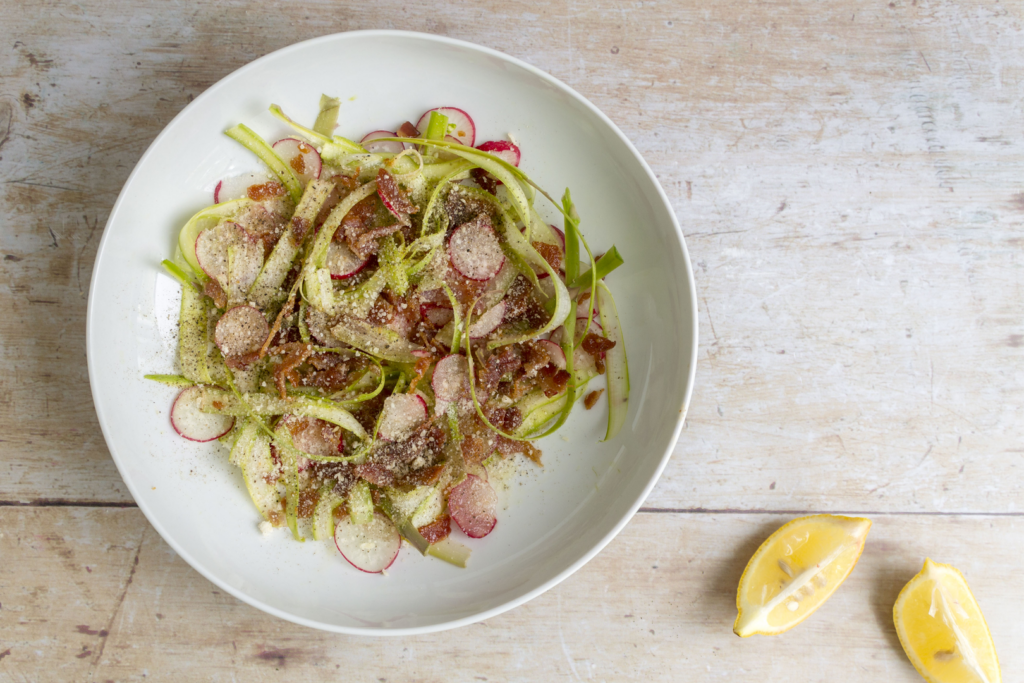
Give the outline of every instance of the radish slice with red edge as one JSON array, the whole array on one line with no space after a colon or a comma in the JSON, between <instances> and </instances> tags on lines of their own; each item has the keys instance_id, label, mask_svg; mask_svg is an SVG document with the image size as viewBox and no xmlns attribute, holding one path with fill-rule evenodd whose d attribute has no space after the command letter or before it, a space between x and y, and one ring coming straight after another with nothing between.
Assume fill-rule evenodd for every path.
<instances>
[{"instance_id":1,"label":"radish slice with red edge","mask_svg":"<svg viewBox=\"0 0 1024 683\"><path fill-rule=\"evenodd\" d=\"M246 293L255 281L263 265L264 253L262 243L236 223L225 222L203 231L198 235L195 248L197 261L204 272L219 283L225 290L230 300L238 299Z\"/></svg>"},{"instance_id":2,"label":"radish slice with red edge","mask_svg":"<svg viewBox=\"0 0 1024 683\"><path fill-rule=\"evenodd\" d=\"M454 312L452 308L429 303L425 303L420 306L421 316L437 328L444 327L447 323L452 321L454 316Z\"/></svg>"},{"instance_id":3,"label":"radish slice with red edge","mask_svg":"<svg viewBox=\"0 0 1024 683\"><path fill-rule=\"evenodd\" d=\"M203 394L201 388L193 386L185 389L177 396L172 406L170 417L172 426L179 435L186 439L197 442L206 442L214 440L228 433L234 424L234 417L203 412L200 408L201 401Z\"/></svg>"},{"instance_id":4,"label":"radish slice with red edge","mask_svg":"<svg viewBox=\"0 0 1024 683\"><path fill-rule=\"evenodd\" d=\"M509 141L499 140L495 141L487 141L476 147L479 150L491 154L500 158L512 165L518 167L521 159L521 152L517 145Z\"/></svg>"},{"instance_id":5,"label":"radish slice with red edge","mask_svg":"<svg viewBox=\"0 0 1024 683\"><path fill-rule=\"evenodd\" d=\"M461 109L453 107L437 107L424 113L416 124L416 128L421 131L426 131L429 123L431 112L435 111L448 117L449 124L454 124L454 129L449 129L452 136L456 138L460 144L473 147L475 143L475 124L469 114Z\"/></svg>"},{"instance_id":6,"label":"radish slice with red edge","mask_svg":"<svg viewBox=\"0 0 1024 683\"><path fill-rule=\"evenodd\" d=\"M586 297L577 304L577 318L587 318L589 313L590 298ZM593 314L596 318L599 312L599 308L596 301L594 303Z\"/></svg>"},{"instance_id":7,"label":"radish slice with red edge","mask_svg":"<svg viewBox=\"0 0 1024 683\"><path fill-rule=\"evenodd\" d=\"M322 161L320 155L309 143L293 138L284 138L274 143L273 148L278 155L294 172L302 184L307 184L310 180L319 178L322 168Z\"/></svg>"},{"instance_id":8,"label":"radish slice with red edge","mask_svg":"<svg viewBox=\"0 0 1024 683\"><path fill-rule=\"evenodd\" d=\"M278 183L277 179L264 172L252 172L233 177L223 179L218 182L214 190L214 203L219 204L224 202L249 197L249 187L257 187L271 182Z\"/></svg>"},{"instance_id":9,"label":"radish slice with red edge","mask_svg":"<svg viewBox=\"0 0 1024 683\"><path fill-rule=\"evenodd\" d=\"M548 340L557 345L560 345L563 337L565 329L564 326L559 326L549 334Z\"/></svg>"},{"instance_id":10,"label":"radish slice with red edge","mask_svg":"<svg viewBox=\"0 0 1024 683\"><path fill-rule=\"evenodd\" d=\"M448 250L451 264L460 274L469 279L477 281L486 281L498 273L505 261L505 257L489 219L484 214L454 229L450 239Z\"/></svg>"},{"instance_id":11,"label":"radish slice with red edge","mask_svg":"<svg viewBox=\"0 0 1024 683\"><path fill-rule=\"evenodd\" d=\"M486 481L472 474L468 474L465 480L449 492L448 503L450 515L462 531L472 538L481 538L487 536L493 529L496 523L497 496L492 486Z\"/></svg>"},{"instance_id":12,"label":"radish slice with red edge","mask_svg":"<svg viewBox=\"0 0 1024 683\"><path fill-rule=\"evenodd\" d=\"M405 439L428 418L427 405L423 398L415 394L393 394L385 400L381 415L378 432L380 438L390 441L400 441Z\"/></svg>"},{"instance_id":13,"label":"radish slice with red edge","mask_svg":"<svg viewBox=\"0 0 1024 683\"><path fill-rule=\"evenodd\" d=\"M470 339L480 339L485 337L493 331L500 325L504 318L506 310L506 300L501 300L494 306L489 309L473 321L469 329Z\"/></svg>"},{"instance_id":14,"label":"radish slice with red edge","mask_svg":"<svg viewBox=\"0 0 1024 683\"><path fill-rule=\"evenodd\" d=\"M332 279L343 280L351 277L363 270L369 262L369 258L361 259L343 243L332 240L328 245L325 265L329 269Z\"/></svg>"},{"instance_id":15,"label":"radish slice with red edge","mask_svg":"<svg viewBox=\"0 0 1024 683\"><path fill-rule=\"evenodd\" d=\"M577 318L575 334L577 339L584 337L584 328L586 324L587 317L585 313L583 316ZM603 329L595 317L591 321L590 326L587 331L598 336L603 336Z\"/></svg>"},{"instance_id":16,"label":"radish slice with red edge","mask_svg":"<svg viewBox=\"0 0 1024 683\"><path fill-rule=\"evenodd\" d=\"M379 573L390 567L398 555L401 545L401 537L395 525L383 514L375 511L369 522L365 524L355 524L348 515L336 523L334 537L336 546L341 554L352 566L366 573Z\"/></svg>"},{"instance_id":17,"label":"radish slice with red edge","mask_svg":"<svg viewBox=\"0 0 1024 683\"><path fill-rule=\"evenodd\" d=\"M538 340L535 343L546 351L550 360L558 369L565 370L567 365L564 351L555 343L549 340Z\"/></svg>"},{"instance_id":18,"label":"radish slice with red edge","mask_svg":"<svg viewBox=\"0 0 1024 683\"><path fill-rule=\"evenodd\" d=\"M556 236L558 237L563 256L565 252L565 236L564 231L557 227L549 224L549 226Z\"/></svg>"},{"instance_id":19,"label":"radish slice with red edge","mask_svg":"<svg viewBox=\"0 0 1024 683\"><path fill-rule=\"evenodd\" d=\"M381 138L397 137L396 133L384 130L378 130L370 133L363 137L360 144L369 152L376 154L386 153L397 154L403 151L405 147L402 142L384 140L376 141Z\"/></svg>"},{"instance_id":20,"label":"radish slice with red edge","mask_svg":"<svg viewBox=\"0 0 1024 683\"><path fill-rule=\"evenodd\" d=\"M468 371L468 363L465 357L459 354L453 354L445 357L435 366L431 382L431 386L437 399L445 401L455 401L468 395L470 391Z\"/></svg>"},{"instance_id":21,"label":"radish slice with red edge","mask_svg":"<svg viewBox=\"0 0 1024 683\"><path fill-rule=\"evenodd\" d=\"M214 341L224 356L237 356L254 352L260 349L269 334L270 328L264 316L257 308L250 306L237 306L227 310L216 324L214 334Z\"/></svg>"}]
</instances>

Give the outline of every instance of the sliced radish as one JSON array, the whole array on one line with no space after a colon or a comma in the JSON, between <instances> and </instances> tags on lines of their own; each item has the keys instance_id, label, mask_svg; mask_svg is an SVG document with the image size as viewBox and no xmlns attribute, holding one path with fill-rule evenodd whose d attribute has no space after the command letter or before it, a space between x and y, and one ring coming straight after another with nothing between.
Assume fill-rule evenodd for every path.
<instances>
[{"instance_id":1,"label":"sliced radish","mask_svg":"<svg viewBox=\"0 0 1024 683\"><path fill-rule=\"evenodd\" d=\"M219 181L214 190L214 203L216 204L232 200L244 198L249 196L249 188L253 186L260 186L272 182L278 182L276 178L264 172L251 172Z\"/></svg>"},{"instance_id":2,"label":"sliced radish","mask_svg":"<svg viewBox=\"0 0 1024 683\"><path fill-rule=\"evenodd\" d=\"M218 282L228 295L229 302L242 298L256 280L264 261L264 252L262 243L236 223L224 222L215 227L202 231L198 236L196 242L196 256L200 266L205 273Z\"/></svg>"},{"instance_id":3,"label":"sliced radish","mask_svg":"<svg viewBox=\"0 0 1024 683\"><path fill-rule=\"evenodd\" d=\"M450 306L446 307L430 303L425 303L420 306L421 316L427 320L436 327L442 327L453 320L454 312Z\"/></svg>"},{"instance_id":4,"label":"sliced radish","mask_svg":"<svg viewBox=\"0 0 1024 683\"><path fill-rule=\"evenodd\" d=\"M564 256L566 246L565 235L563 230L553 225L548 224L553 232L559 239L559 245L561 249Z\"/></svg>"},{"instance_id":5,"label":"sliced radish","mask_svg":"<svg viewBox=\"0 0 1024 683\"><path fill-rule=\"evenodd\" d=\"M445 401L455 401L468 395L470 390L468 371L468 363L465 357L459 354L452 354L439 361L434 369L431 386L437 399Z\"/></svg>"},{"instance_id":6,"label":"sliced radish","mask_svg":"<svg viewBox=\"0 0 1024 683\"><path fill-rule=\"evenodd\" d=\"M369 152L377 154L384 153L399 154L405 147L402 142L384 140L380 141L375 141L381 138L389 138L397 137L395 132L383 130L378 130L370 133L363 137L360 144Z\"/></svg>"},{"instance_id":7,"label":"sliced radish","mask_svg":"<svg viewBox=\"0 0 1024 683\"><path fill-rule=\"evenodd\" d=\"M224 356L236 356L251 353L261 348L269 333L269 326L264 316L257 308L250 306L236 306L228 310L216 324L214 335L214 341Z\"/></svg>"},{"instance_id":8,"label":"sliced radish","mask_svg":"<svg viewBox=\"0 0 1024 683\"><path fill-rule=\"evenodd\" d=\"M486 214L480 216L458 227L450 237L448 251L452 266L463 276L476 281L486 281L498 273L506 260L497 237Z\"/></svg>"},{"instance_id":9,"label":"sliced radish","mask_svg":"<svg viewBox=\"0 0 1024 683\"><path fill-rule=\"evenodd\" d=\"M586 325L587 316L583 315L582 317L578 317L576 321L576 330L575 328L576 339L581 339L585 334L584 329ZM599 336L603 336L603 329L595 317L591 320L590 327L585 331Z\"/></svg>"},{"instance_id":10,"label":"sliced radish","mask_svg":"<svg viewBox=\"0 0 1024 683\"><path fill-rule=\"evenodd\" d=\"M391 566L398 554L401 546L401 536L392 521L379 512L374 512L373 516L367 524L355 524L348 515L336 523L334 537L337 548L344 558L357 569L369 573L379 573Z\"/></svg>"},{"instance_id":11,"label":"sliced radish","mask_svg":"<svg viewBox=\"0 0 1024 683\"><path fill-rule=\"evenodd\" d=\"M454 130L450 129L451 133L457 140L461 144L471 147L475 145L475 125L469 114L461 109L453 107L440 107L426 111L415 125L421 131L426 131L429 123L431 112L435 111L448 117L449 124L454 124Z\"/></svg>"},{"instance_id":12,"label":"sliced radish","mask_svg":"<svg viewBox=\"0 0 1024 683\"><path fill-rule=\"evenodd\" d=\"M179 435L189 440L199 442L207 442L218 438L228 433L234 424L234 417L203 412L200 408L203 391L198 387L193 386L185 389L177 396L172 406L170 417L172 426Z\"/></svg>"},{"instance_id":13,"label":"sliced radish","mask_svg":"<svg viewBox=\"0 0 1024 683\"><path fill-rule=\"evenodd\" d=\"M427 419L428 413L426 403L418 394L393 394L385 400L381 415L378 433L381 438L390 441L398 441L403 440L409 436L415 428L422 424Z\"/></svg>"},{"instance_id":14,"label":"sliced radish","mask_svg":"<svg viewBox=\"0 0 1024 683\"><path fill-rule=\"evenodd\" d=\"M521 152L517 145L511 142L502 140L496 141L487 141L476 147L478 150L489 153L502 159L514 166L518 167L521 159Z\"/></svg>"},{"instance_id":15,"label":"sliced radish","mask_svg":"<svg viewBox=\"0 0 1024 683\"><path fill-rule=\"evenodd\" d=\"M322 168L322 161L320 155L309 143L293 138L284 138L274 143L273 149L294 172L303 185L314 179L319 178Z\"/></svg>"},{"instance_id":16,"label":"sliced radish","mask_svg":"<svg viewBox=\"0 0 1024 683\"><path fill-rule=\"evenodd\" d=\"M500 325L505 316L506 308L506 301L502 300L473 321L469 329L470 339L480 339L485 337Z\"/></svg>"},{"instance_id":17,"label":"sliced radish","mask_svg":"<svg viewBox=\"0 0 1024 683\"><path fill-rule=\"evenodd\" d=\"M449 514L462 531L472 538L483 538L492 531L496 523L497 496L492 486L486 481L470 473L464 481L450 491L448 501Z\"/></svg>"},{"instance_id":18,"label":"sliced radish","mask_svg":"<svg viewBox=\"0 0 1024 683\"><path fill-rule=\"evenodd\" d=\"M291 435L294 446L303 452L322 457L337 456L344 452L344 444L340 428L320 419L286 414L280 419ZM300 462L300 470L305 469Z\"/></svg>"},{"instance_id":19,"label":"sliced radish","mask_svg":"<svg viewBox=\"0 0 1024 683\"><path fill-rule=\"evenodd\" d=\"M549 340L539 340L534 343L544 349L547 353L550 360L558 369L566 370L566 358L563 350L555 343Z\"/></svg>"},{"instance_id":20,"label":"sliced radish","mask_svg":"<svg viewBox=\"0 0 1024 683\"><path fill-rule=\"evenodd\" d=\"M341 280L346 279L360 272L369 263L369 259L361 259L343 243L332 240L328 246L326 258L326 266L330 271L332 279Z\"/></svg>"},{"instance_id":21,"label":"sliced radish","mask_svg":"<svg viewBox=\"0 0 1024 683\"><path fill-rule=\"evenodd\" d=\"M590 302L589 297L588 297L581 300L577 305L577 318L588 318ZM595 320L599 312L596 300L594 303L593 313Z\"/></svg>"},{"instance_id":22,"label":"sliced radish","mask_svg":"<svg viewBox=\"0 0 1024 683\"><path fill-rule=\"evenodd\" d=\"M560 345L564 334L565 330L564 326L560 326L551 332L548 338L548 340L557 345Z\"/></svg>"}]
</instances>

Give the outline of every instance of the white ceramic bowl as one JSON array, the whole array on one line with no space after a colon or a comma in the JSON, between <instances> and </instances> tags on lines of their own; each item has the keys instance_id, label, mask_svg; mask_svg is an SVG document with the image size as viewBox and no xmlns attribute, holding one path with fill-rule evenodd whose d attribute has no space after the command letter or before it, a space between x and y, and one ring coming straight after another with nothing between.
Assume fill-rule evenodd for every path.
<instances>
[{"instance_id":1,"label":"white ceramic bowl","mask_svg":"<svg viewBox=\"0 0 1024 683\"><path fill-rule=\"evenodd\" d=\"M370 31L331 35L282 49L233 72L186 107L153 142L128 179L111 213L99 248L90 291L87 335L89 370L98 418L116 465L143 513L171 547L197 571L238 598L279 617L317 628L356 634L421 633L468 624L508 610L552 587L592 558L627 523L656 482L679 435L693 385L697 340L694 282L682 235L662 188L635 149L610 120L573 90L532 66L489 49L437 36L389 31ZM258 516L220 445L191 443L174 435L167 418L174 390L142 379L144 373L173 371L179 289L162 271L159 261L172 255L178 229L192 213L212 202L212 190L220 178L260 167L253 156L221 133L241 121L271 140L289 131L266 112L271 102L307 125L315 118L321 92L343 98L338 133L356 138L376 128L392 128L434 106L460 106L476 118L479 141L513 135L523 150L522 168L555 196L570 186L591 245L599 252L616 243L627 263L609 278L625 330L632 381L631 405L624 429L611 443L603 443L606 403L591 411L577 410L560 433L541 442L546 467L527 471L505 492L496 530L483 540L459 538L474 550L467 570L421 556L407 545L386 576L362 574L346 564L331 544L293 541L284 529L264 538L257 530Z\"/></svg>"}]
</instances>

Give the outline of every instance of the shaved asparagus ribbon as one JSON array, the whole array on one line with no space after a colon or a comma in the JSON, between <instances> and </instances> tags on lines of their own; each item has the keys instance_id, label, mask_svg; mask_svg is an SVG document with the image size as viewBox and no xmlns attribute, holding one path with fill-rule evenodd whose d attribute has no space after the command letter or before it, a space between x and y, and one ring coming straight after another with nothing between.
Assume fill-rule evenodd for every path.
<instances>
[{"instance_id":1,"label":"shaved asparagus ribbon","mask_svg":"<svg viewBox=\"0 0 1024 683\"><path fill-rule=\"evenodd\" d=\"M338 119L341 101L340 99L328 96L324 94L320 100L320 111L314 124L313 131L322 135L328 138L332 135Z\"/></svg>"},{"instance_id":2,"label":"shaved asparagus ribbon","mask_svg":"<svg viewBox=\"0 0 1024 683\"><path fill-rule=\"evenodd\" d=\"M195 386L195 382L187 378L180 375L154 374L146 374L143 378L163 384L170 386L181 387Z\"/></svg>"},{"instance_id":3,"label":"shaved asparagus ribbon","mask_svg":"<svg viewBox=\"0 0 1024 683\"><path fill-rule=\"evenodd\" d=\"M261 137L244 124L238 124L224 133L240 143L259 157L279 179L285 187L293 201L298 203L302 195L302 185L293 171Z\"/></svg>"},{"instance_id":4,"label":"shaved asparagus ribbon","mask_svg":"<svg viewBox=\"0 0 1024 683\"><path fill-rule=\"evenodd\" d=\"M282 415L288 413L303 417L314 417L338 426L350 432L363 441L367 438L366 432L356 419L350 413L335 402L328 403L305 397L292 397L286 401L270 394L254 393L236 395L229 391L204 385L201 403L201 410L212 413L247 417Z\"/></svg>"},{"instance_id":5,"label":"shaved asparagus ribbon","mask_svg":"<svg viewBox=\"0 0 1024 683\"><path fill-rule=\"evenodd\" d=\"M603 282L598 282L598 291L600 316L606 337L611 341L615 342L615 346L606 352L606 364L609 410L608 427L604 441L608 441L616 436L624 424L628 410L630 386L627 357L624 337L614 300L610 292Z\"/></svg>"}]
</instances>

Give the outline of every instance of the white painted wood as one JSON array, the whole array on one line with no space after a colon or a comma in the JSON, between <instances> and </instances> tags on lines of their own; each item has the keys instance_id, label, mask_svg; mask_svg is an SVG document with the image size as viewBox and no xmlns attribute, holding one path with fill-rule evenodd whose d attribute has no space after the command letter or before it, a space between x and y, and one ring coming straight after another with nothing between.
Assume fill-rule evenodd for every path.
<instances>
[{"instance_id":1,"label":"white painted wood","mask_svg":"<svg viewBox=\"0 0 1024 683\"><path fill-rule=\"evenodd\" d=\"M969 581L990 626L1007 682L1024 666L1024 628L1018 616L1024 589L1016 580L1024 527L1018 517L876 516L861 561L830 601L801 625L782 636L741 639L732 634L736 586L747 560L766 535L789 519L786 515L641 513L607 549L569 580L523 607L458 631L397 639L337 636L287 624L223 594L174 555L135 510L44 508L6 508L0 511L0 557L18 557L18 564L0 563L0 655L0 680L196 680L215 681L336 679L364 681L511 681L714 681L718 680L886 682L913 683L920 679L901 650L890 614L899 589L920 569L925 556L960 567Z\"/></svg>"},{"instance_id":2,"label":"white painted wood","mask_svg":"<svg viewBox=\"0 0 1024 683\"><path fill-rule=\"evenodd\" d=\"M682 224L697 276L702 336L697 386L681 441L647 508L753 511L866 511L876 521L861 565L820 614L780 638L741 641L730 633L734 587L753 548L788 515L641 513L606 551L563 585L518 610L458 632L397 641L344 638L288 626L221 594L171 554L136 510L42 506L0 509L0 680L268 679L341 674L354 680L772 680L918 681L898 647L887 611L926 554L964 569L988 618L1008 681L1021 666L1020 586L1013 579L1024 542L1020 522L1024 500L1024 402L1021 232L1024 225L1024 49L1024 10L1018 3L975 1L715 3L516 2L471 4L211 2L192 7L142 0L130 8L98 0L26 5L0 0L0 459L0 501L131 502L106 450L91 406L84 356L85 300L97 243L111 206L136 160L163 126L204 88L251 59L299 40L334 31L380 27L430 31L481 43L529 61L578 89L620 125L658 174Z\"/></svg>"}]
</instances>

